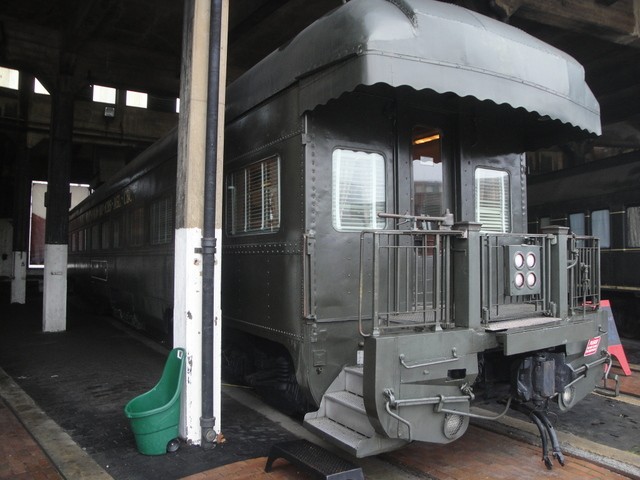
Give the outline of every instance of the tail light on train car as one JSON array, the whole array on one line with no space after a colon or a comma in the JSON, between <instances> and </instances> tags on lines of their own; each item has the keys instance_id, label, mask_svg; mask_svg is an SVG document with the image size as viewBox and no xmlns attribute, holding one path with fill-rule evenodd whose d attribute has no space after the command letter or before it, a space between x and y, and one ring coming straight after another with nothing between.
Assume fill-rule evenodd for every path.
<instances>
[{"instance_id":1,"label":"tail light on train car","mask_svg":"<svg viewBox=\"0 0 640 480\"><path fill-rule=\"evenodd\" d=\"M505 246L505 267L506 275L505 294L512 296L530 295L540 293L540 247L536 246L518 245Z\"/></svg>"}]
</instances>

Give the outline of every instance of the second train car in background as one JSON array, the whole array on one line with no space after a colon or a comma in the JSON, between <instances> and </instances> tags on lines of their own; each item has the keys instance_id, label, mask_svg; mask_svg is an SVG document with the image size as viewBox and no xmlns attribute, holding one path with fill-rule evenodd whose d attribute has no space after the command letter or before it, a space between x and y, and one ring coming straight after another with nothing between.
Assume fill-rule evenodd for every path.
<instances>
[{"instance_id":1,"label":"second train car in background","mask_svg":"<svg viewBox=\"0 0 640 480\"><path fill-rule=\"evenodd\" d=\"M461 8L429 0L352 0L319 20L237 80L227 89L222 256L223 361L228 372L269 393L266 397L292 409L306 411L305 426L359 457L399 448L412 440L449 443L466 432L472 403L491 396L530 412L544 436L554 437L544 411L553 400L565 411L593 390L607 361L607 318L599 311L599 248L596 238L573 239L564 228L552 227L539 234L527 234L524 151L600 132L598 105L584 81L584 71L572 58L516 29ZM175 191L176 132L172 133L71 213L71 274L110 302L121 319L166 330L172 299L171 229Z\"/></svg>"},{"instance_id":2,"label":"second train car in background","mask_svg":"<svg viewBox=\"0 0 640 480\"><path fill-rule=\"evenodd\" d=\"M530 231L536 232L549 225L557 225L570 228L570 233L580 236L587 234L599 238L601 251L601 286L604 298L610 300L616 323L621 334L630 338L640 338L640 239L640 152L633 152L563 170L529 177L528 193Z\"/></svg>"}]
</instances>

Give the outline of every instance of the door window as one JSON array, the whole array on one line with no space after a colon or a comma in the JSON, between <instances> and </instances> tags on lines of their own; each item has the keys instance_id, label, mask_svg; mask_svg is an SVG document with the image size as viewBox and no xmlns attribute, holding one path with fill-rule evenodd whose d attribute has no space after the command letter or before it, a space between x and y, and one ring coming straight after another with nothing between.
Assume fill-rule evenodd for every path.
<instances>
[{"instance_id":1,"label":"door window","mask_svg":"<svg viewBox=\"0 0 640 480\"><path fill-rule=\"evenodd\" d=\"M443 204L443 173L441 141L441 132L435 128L418 126L414 128L412 138L412 166L413 188L413 207L414 215L421 216L440 216L444 213Z\"/></svg>"}]
</instances>

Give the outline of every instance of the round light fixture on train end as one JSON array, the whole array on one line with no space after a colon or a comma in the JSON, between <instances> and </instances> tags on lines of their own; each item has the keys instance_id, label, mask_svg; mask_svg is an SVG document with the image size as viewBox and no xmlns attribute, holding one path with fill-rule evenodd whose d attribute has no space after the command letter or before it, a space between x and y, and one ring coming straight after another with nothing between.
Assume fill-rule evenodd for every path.
<instances>
[{"instance_id":1,"label":"round light fixture on train end","mask_svg":"<svg viewBox=\"0 0 640 480\"><path fill-rule=\"evenodd\" d=\"M565 411L571 408L575 400L575 389L573 386L569 386L562 391L558 396L558 405L561 411Z\"/></svg>"},{"instance_id":2,"label":"round light fixture on train end","mask_svg":"<svg viewBox=\"0 0 640 480\"><path fill-rule=\"evenodd\" d=\"M524 274L519 272L519 273L516 274L514 278L514 283L517 288L519 288L519 289L523 287L525 282L525 278Z\"/></svg>"},{"instance_id":3,"label":"round light fixture on train end","mask_svg":"<svg viewBox=\"0 0 640 480\"><path fill-rule=\"evenodd\" d=\"M529 288L533 288L536 284L537 280L535 273L531 272L529 274L528 272L526 279L527 285Z\"/></svg>"},{"instance_id":4,"label":"round light fixture on train end","mask_svg":"<svg viewBox=\"0 0 640 480\"><path fill-rule=\"evenodd\" d=\"M525 262L525 258L523 254L524 253L518 252L514 255L513 262L514 260L514 265L517 269L521 269L523 266Z\"/></svg>"},{"instance_id":5,"label":"round light fixture on train end","mask_svg":"<svg viewBox=\"0 0 640 480\"><path fill-rule=\"evenodd\" d=\"M458 437L464 425L464 418L462 415L447 413L444 418L444 423L443 430L444 436L448 439L454 439Z\"/></svg>"},{"instance_id":6,"label":"round light fixture on train end","mask_svg":"<svg viewBox=\"0 0 640 480\"><path fill-rule=\"evenodd\" d=\"M530 253L527 254L526 259L526 264L528 268L532 268L536 265L537 261L535 254L530 252Z\"/></svg>"}]
</instances>

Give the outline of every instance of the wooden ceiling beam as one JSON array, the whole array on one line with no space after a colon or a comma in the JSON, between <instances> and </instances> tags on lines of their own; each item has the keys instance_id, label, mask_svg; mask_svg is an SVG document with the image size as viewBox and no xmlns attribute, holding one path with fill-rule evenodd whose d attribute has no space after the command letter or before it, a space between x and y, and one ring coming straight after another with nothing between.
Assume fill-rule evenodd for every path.
<instances>
[{"instance_id":1,"label":"wooden ceiling beam","mask_svg":"<svg viewBox=\"0 0 640 480\"><path fill-rule=\"evenodd\" d=\"M505 18L509 19L513 17L529 20L538 23L572 31L581 34L602 38L618 44L629 45L640 48L640 0L619 0L604 4L595 1L573 0L493 0L493 5L502 11Z\"/></svg>"}]
</instances>

